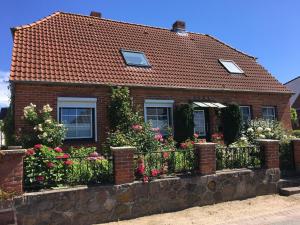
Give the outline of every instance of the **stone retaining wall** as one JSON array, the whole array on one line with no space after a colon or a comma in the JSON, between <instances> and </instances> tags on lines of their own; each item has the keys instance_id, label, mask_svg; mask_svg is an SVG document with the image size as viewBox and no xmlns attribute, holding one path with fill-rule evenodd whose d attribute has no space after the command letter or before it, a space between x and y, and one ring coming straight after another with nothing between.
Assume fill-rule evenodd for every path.
<instances>
[{"instance_id":1,"label":"stone retaining wall","mask_svg":"<svg viewBox=\"0 0 300 225\"><path fill-rule=\"evenodd\" d=\"M173 211L184 209L190 207L207 205L232 200L243 199L260 195L271 194L277 192L277 186L280 176L280 169L254 170L240 170L224 172L218 172L212 175L161 179L147 183L135 182L130 184L87 187L85 186L67 189L33 193L28 193L14 199L14 207L17 220L19 225L39 224L66 225L85 225L132 218L157 213Z\"/></svg>"}]
</instances>

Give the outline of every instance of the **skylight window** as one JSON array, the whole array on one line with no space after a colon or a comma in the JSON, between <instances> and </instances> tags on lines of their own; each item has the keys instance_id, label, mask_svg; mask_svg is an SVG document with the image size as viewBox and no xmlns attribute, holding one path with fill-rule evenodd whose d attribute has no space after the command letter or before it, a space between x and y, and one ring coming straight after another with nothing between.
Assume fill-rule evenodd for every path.
<instances>
[{"instance_id":1,"label":"skylight window","mask_svg":"<svg viewBox=\"0 0 300 225\"><path fill-rule=\"evenodd\" d=\"M219 60L222 65L228 70L228 72L235 74L243 74L244 72L234 61L230 60L223 60L221 59Z\"/></svg>"},{"instance_id":2,"label":"skylight window","mask_svg":"<svg viewBox=\"0 0 300 225\"><path fill-rule=\"evenodd\" d=\"M133 51L125 50L121 50L122 55L127 65L131 66L144 67L150 67L150 65L144 53L142 52Z\"/></svg>"}]
</instances>

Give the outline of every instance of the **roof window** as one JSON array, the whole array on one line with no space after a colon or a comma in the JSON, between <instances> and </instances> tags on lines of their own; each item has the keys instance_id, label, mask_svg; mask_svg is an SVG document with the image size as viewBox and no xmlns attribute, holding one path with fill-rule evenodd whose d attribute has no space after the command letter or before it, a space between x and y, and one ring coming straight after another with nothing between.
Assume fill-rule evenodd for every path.
<instances>
[{"instance_id":1,"label":"roof window","mask_svg":"<svg viewBox=\"0 0 300 225\"><path fill-rule=\"evenodd\" d=\"M146 67L150 67L150 65L144 53L142 52L135 51L125 50L122 49L121 52L126 64L129 66Z\"/></svg>"},{"instance_id":2,"label":"roof window","mask_svg":"<svg viewBox=\"0 0 300 225\"><path fill-rule=\"evenodd\" d=\"M243 74L244 72L235 62L231 60L227 60L219 59L219 62L224 66L227 71L233 74Z\"/></svg>"}]
</instances>

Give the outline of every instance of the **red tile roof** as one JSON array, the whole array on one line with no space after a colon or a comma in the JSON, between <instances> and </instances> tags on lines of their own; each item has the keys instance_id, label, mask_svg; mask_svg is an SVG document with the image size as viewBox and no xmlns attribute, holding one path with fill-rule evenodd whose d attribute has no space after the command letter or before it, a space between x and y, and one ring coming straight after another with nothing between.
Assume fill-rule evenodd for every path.
<instances>
[{"instance_id":1,"label":"red tile roof","mask_svg":"<svg viewBox=\"0 0 300 225\"><path fill-rule=\"evenodd\" d=\"M30 25L14 28L14 44L10 80L15 82L28 81L96 84L159 87L198 89L212 89L244 91L277 92L284 92L289 93L290 91L267 72L262 66L257 63L255 58L237 50L208 35L199 34L188 32L187 36L181 36L167 29L127 23L86 16L57 12ZM120 48L144 52L150 63L152 68L142 68L126 66L120 52ZM232 75L219 63L219 59L233 60L246 73L243 75Z\"/></svg>"}]
</instances>

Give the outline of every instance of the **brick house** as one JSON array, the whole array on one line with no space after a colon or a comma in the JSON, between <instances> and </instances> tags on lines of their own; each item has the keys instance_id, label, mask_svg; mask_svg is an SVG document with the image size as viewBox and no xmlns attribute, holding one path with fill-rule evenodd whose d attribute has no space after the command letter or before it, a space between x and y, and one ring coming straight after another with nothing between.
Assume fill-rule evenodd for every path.
<instances>
[{"instance_id":1,"label":"brick house","mask_svg":"<svg viewBox=\"0 0 300 225\"><path fill-rule=\"evenodd\" d=\"M173 126L173 110L176 105L189 102L193 102L196 109L194 113L195 131L203 137L207 137L217 129L216 109L224 107L227 103L235 102L240 105L244 120L262 117L282 121L286 127L291 128L289 99L292 92L279 82L261 66L257 63L256 58L240 51L209 35L199 34L186 31L184 22L176 20L171 29L160 28L115 21L101 18L101 14L93 12L90 16L77 15L68 13L58 12L29 25L13 28L14 44L10 79L12 86L15 126L16 131L22 130L25 125L23 118L23 108L32 102L39 107L48 103L54 108L53 116L66 125L68 129L67 142L74 143L95 143L99 145L104 141L108 129L107 112L111 85L126 86L130 88L133 104L144 110L145 120L150 122L155 127L160 127L163 133L167 126Z\"/></svg>"},{"instance_id":2,"label":"brick house","mask_svg":"<svg viewBox=\"0 0 300 225\"><path fill-rule=\"evenodd\" d=\"M298 115L299 123L300 125L300 76L297 77L291 80L284 84L284 85L295 93L290 99L290 105L294 108L296 109Z\"/></svg>"}]
</instances>

